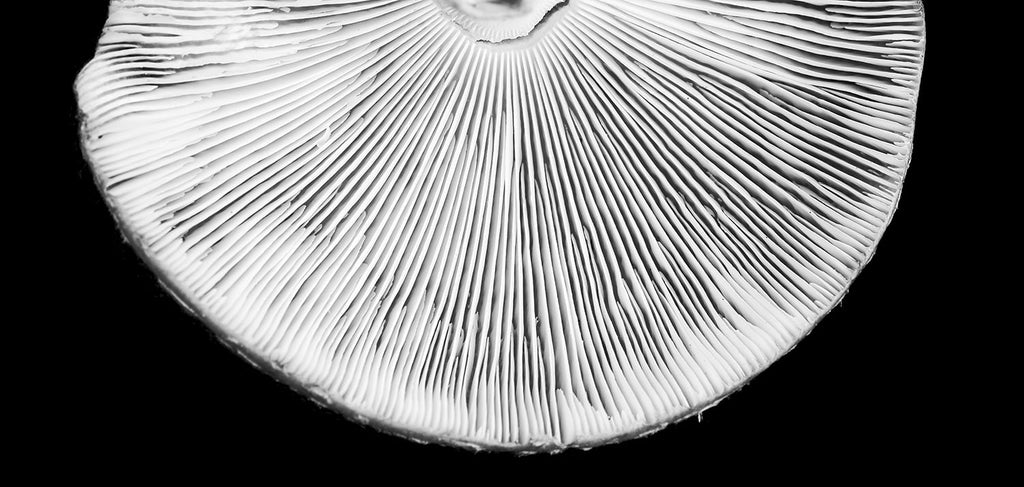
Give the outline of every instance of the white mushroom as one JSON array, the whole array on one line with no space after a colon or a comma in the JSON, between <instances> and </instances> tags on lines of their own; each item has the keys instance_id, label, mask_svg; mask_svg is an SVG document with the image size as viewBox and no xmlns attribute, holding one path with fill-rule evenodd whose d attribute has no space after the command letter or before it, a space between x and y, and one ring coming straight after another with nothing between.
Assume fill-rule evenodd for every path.
<instances>
[{"instance_id":1,"label":"white mushroom","mask_svg":"<svg viewBox=\"0 0 1024 487\"><path fill-rule=\"evenodd\" d=\"M721 399L786 352L837 302L871 254L895 207L909 159L924 44L923 7L915 0L113 0L98 52L77 81L85 148L101 187L126 232L175 293L223 336L335 407L399 434L484 448L557 449L634 436L695 413Z\"/></svg>"}]
</instances>

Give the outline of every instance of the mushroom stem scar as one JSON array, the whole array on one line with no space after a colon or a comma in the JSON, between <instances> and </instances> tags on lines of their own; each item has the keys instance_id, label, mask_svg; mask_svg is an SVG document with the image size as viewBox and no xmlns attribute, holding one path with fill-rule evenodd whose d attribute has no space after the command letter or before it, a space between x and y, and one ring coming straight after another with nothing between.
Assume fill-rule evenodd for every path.
<instances>
[{"instance_id":1,"label":"mushroom stem scar","mask_svg":"<svg viewBox=\"0 0 1024 487\"><path fill-rule=\"evenodd\" d=\"M451 19L472 38L481 42L497 44L528 38L553 14L567 5L570 0L434 0Z\"/></svg>"}]
</instances>

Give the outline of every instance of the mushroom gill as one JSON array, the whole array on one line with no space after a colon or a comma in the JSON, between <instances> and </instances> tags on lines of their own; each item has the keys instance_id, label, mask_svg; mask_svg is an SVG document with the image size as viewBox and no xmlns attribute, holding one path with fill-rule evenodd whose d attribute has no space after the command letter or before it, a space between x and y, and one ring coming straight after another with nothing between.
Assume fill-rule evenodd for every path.
<instances>
[{"instance_id":1,"label":"mushroom gill","mask_svg":"<svg viewBox=\"0 0 1024 487\"><path fill-rule=\"evenodd\" d=\"M77 80L84 146L99 185L126 233L175 294L226 339L333 406L398 434L485 448L550 449L597 444L649 431L714 404L791 348L838 300L870 256L894 210L908 165L924 46L923 10L918 0L113 0L96 55Z\"/></svg>"}]
</instances>

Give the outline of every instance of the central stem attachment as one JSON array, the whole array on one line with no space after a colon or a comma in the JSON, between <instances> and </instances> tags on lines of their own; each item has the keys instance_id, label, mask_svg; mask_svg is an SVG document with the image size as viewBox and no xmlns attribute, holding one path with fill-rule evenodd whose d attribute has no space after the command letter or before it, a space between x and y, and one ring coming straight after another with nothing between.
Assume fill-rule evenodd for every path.
<instances>
[{"instance_id":1,"label":"central stem attachment","mask_svg":"<svg viewBox=\"0 0 1024 487\"><path fill-rule=\"evenodd\" d=\"M568 4L568 0L435 0L450 18L476 40L484 42L499 43L527 37L553 13Z\"/></svg>"}]
</instances>

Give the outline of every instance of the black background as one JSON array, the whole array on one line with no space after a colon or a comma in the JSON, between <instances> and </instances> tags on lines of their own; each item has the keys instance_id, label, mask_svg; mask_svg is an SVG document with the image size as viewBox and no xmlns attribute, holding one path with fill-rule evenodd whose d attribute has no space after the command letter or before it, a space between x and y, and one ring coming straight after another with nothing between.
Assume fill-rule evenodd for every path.
<instances>
[{"instance_id":1,"label":"black background","mask_svg":"<svg viewBox=\"0 0 1024 487\"><path fill-rule=\"evenodd\" d=\"M58 87L52 96L59 125L46 149L50 154L49 178L55 186L72 244L52 257L55 272L36 314L73 359L59 364L60 380L43 379L45 403L59 405L43 421L63 425L47 448L73 447L77 456L121 464L145 458L178 458L183 469L206 462L274 470L291 464L281 458L325 458L332 461L303 468L332 470L343 465L369 468L384 459L395 474L419 464L461 474L473 466L491 467L492 476L548 467L581 474L631 468L710 469L737 475L752 461L769 460L776 468L755 471L766 479L778 480L788 466L810 465L825 459L848 458L865 465L903 465L927 450L940 449L957 411L955 369L961 367L935 344L951 318L940 290L951 285L933 247L948 230L948 188L957 156L949 143L956 138L945 118L960 103L950 87L956 71L953 48L954 2L926 1L928 43L913 159L899 208L874 257L840 304L802 343L749 384L697 418L678 423L650 437L591 450L519 457L417 444L363 427L319 406L254 367L224 347L205 326L189 315L168 295L122 237L98 192L78 145L76 108L72 86L75 76L91 56L106 16L106 0L77 0L61 6L62 47L48 63Z\"/></svg>"}]
</instances>

